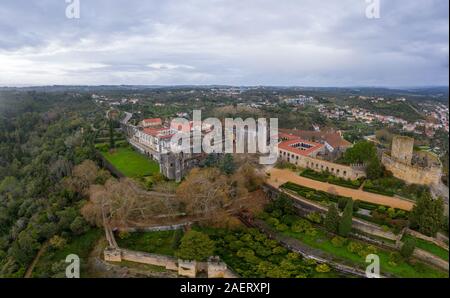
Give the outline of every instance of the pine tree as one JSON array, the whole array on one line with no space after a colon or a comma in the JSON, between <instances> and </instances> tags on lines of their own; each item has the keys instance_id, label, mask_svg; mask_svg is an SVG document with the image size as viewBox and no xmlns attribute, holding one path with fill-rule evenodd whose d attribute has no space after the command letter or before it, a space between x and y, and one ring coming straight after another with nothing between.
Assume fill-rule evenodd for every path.
<instances>
[{"instance_id":1,"label":"pine tree","mask_svg":"<svg viewBox=\"0 0 450 298\"><path fill-rule=\"evenodd\" d=\"M327 230L332 233L337 233L338 231L339 224L340 218L338 211L335 205L333 204L329 207L324 221L324 225Z\"/></svg>"},{"instance_id":2,"label":"pine tree","mask_svg":"<svg viewBox=\"0 0 450 298\"><path fill-rule=\"evenodd\" d=\"M404 258L409 259L412 255L414 251L416 246L416 241L413 239L409 238L405 240L405 241L401 248L400 253Z\"/></svg>"},{"instance_id":3,"label":"pine tree","mask_svg":"<svg viewBox=\"0 0 450 298\"><path fill-rule=\"evenodd\" d=\"M347 237L351 230L352 226L353 206L353 201L352 199L348 199L347 203L344 210L342 218L340 221L338 231L340 236Z\"/></svg>"},{"instance_id":4,"label":"pine tree","mask_svg":"<svg viewBox=\"0 0 450 298\"><path fill-rule=\"evenodd\" d=\"M441 198L433 199L429 193L425 193L419 197L409 216L410 224L411 228L416 229L420 232L428 236L435 236L436 234L443 226L444 210L443 200Z\"/></svg>"},{"instance_id":5,"label":"pine tree","mask_svg":"<svg viewBox=\"0 0 450 298\"><path fill-rule=\"evenodd\" d=\"M110 149L114 149L115 147L114 130L113 124L113 120L111 119L110 119L109 123L109 127L110 143Z\"/></svg>"},{"instance_id":6,"label":"pine tree","mask_svg":"<svg viewBox=\"0 0 450 298\"><path fill-rule=\"evenodd\" d=\"M225 155L222 161L220 168L222 172L228 175L233 174L235 171L235 165L233 156L230 154L225 154Z\"/></svg>"}]
</instances>

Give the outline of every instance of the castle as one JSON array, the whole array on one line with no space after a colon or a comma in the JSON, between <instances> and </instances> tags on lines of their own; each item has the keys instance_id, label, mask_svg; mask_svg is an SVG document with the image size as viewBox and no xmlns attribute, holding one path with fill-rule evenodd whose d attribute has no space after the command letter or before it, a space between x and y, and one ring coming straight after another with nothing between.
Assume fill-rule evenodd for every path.
<instances>
[{"instance_id":1,"label":"castle","mask_svg":"<svg viewBox=\"0 0 450 298\"><path fill-rule=\"evenodd\" d=\"M382 158L382 163L386 169L393 173L394 176L410 184L433 185L438 184L441 178L442 172L442 167L439 159L426 152L413 152L414 139L402 136L394 136L390 154L386 153L383 153Z\"/></svg>"}]
</instances>

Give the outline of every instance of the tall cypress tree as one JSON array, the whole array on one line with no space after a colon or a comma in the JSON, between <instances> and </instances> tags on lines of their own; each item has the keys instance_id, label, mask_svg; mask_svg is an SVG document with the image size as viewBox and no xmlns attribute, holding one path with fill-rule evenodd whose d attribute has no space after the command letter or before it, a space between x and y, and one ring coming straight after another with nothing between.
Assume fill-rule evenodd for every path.
<instances>
[{"instance_id":1,"label":"tall cypress tree","mask_svg":"<svg viewBox=\"0 0 450 298\"><path fill-rule=\"evenodd\" d=\"M324 221L324 225L327 230L332 233L337 233L338 231L339 224L340 218L338 211L335 205L333 204L329 207Z\"/></svg>"},{"instance_id":2,"label":"tall cypress tree","mask_svg":"<svg viewBox=\"0 0 450 298\"><path fill-rule=\"evenodd\" d=\"M352 226L353 206L353 201L352 199L348 199L347 203L344 210L342 218L339 224L339 230L338 228L339 235L344 236L342 237L347 237L348 235L351 231Z\"/></svg>"},{"instance_id":3,"label":"tall cypress tree","mask_svg":"<svg viewBox=\"0 0 450 298\"><path fill-rule=\"evenodd\" d=\"M111 118L109 121L109 126L110 142L110 149L114 149L115 147L114 130L113 124L113 120Z\"/></svg>"},{"instance_id":4,"label":"tall cypress tree","mask_svg":"<svg viewBox=\"0 0 450 298\"><path fill-rule=\"evenodd\" d=\"M416 229L420 232L428 236L434 237L439 230L443 226L444 210L444 203L442 199L443 198L433 199L430 193L423 193L418 199L410 214L409 219L411 228Z\"/></svg>"}]
</instances>

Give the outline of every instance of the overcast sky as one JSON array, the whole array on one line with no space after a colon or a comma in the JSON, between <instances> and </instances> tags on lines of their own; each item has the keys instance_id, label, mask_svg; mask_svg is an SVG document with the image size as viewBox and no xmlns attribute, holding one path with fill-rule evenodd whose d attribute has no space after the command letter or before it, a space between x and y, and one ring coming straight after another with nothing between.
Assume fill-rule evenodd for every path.
<instances>
[{"instance_id":1,"label":"overcast sky","mask_svg":"<svg viewBox=\"0 0 450 298\"><path fill-rule=\"evenodd\" d=\"M449 59L449 0L381 0L380 19L366 18L366 0L116 0L81 0L81 19L67 19L65 0L0 0L0 85L99 84L159 84L170 85L193 84L332 86L409 86L448 85Z\"/></svg>"}]
</instances>

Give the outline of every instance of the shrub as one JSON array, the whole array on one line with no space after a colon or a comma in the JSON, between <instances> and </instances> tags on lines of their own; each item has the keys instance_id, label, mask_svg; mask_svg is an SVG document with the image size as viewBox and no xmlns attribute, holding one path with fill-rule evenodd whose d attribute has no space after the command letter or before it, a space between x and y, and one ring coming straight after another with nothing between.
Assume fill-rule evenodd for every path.
<instances>
[{"instance_id":1,"label":"shrub","mask_svg":"<svg viewBox=\"0 0 450 298\"><path fill-rule=\"evenodd\" d=\"M283 214L281 210L277 209L276 209L271 213L272 217L276 218L280 218L282 215Z\"/></svg>"},{"instance_id":2,"label":"shrub","mask_svg":"<svg viewBox=\"0 0 450 298\"><path fill-rule=\"evenodd\" d=\"M407 238L401 248L400 253L405 259L409 259L412 255L416 246L416 242L415 239L411 238Z\"/></svg>"},{"instance_id":3,"label":"shrub","mask_svg":"<svg viewBox=\"0 0 450 298\"><path fill-rule=\"evenodd\" d=\"M80 216L77 216L71 224L70 227L71 231L76 235L80 235L86 233L90 228L88 224L84 218Z\"/></svg>"},{"instance_id":4,"label":"shrub","mask_svg":"<svg viewBox=\"0 0 450 298\"><path fill-rule=\"evenodd\" d=\"M306 235L313 237L317 235L318 232L317 231L315 228L311 228L305 231Z\"/></svg>"},{"instance_id":5,"label":"shrub","mask_svg":"<svg viewBox=\"0 0 450 298\"><path fill-rule=\"evenodd\" d=\"M285 249L285 248L281 246L278 246L272 249L273 254L278 255L283 255L287 253L287 249Z\"/></svg>"},{"instance_id":6,"label":"shrub","mask_svg":"<svg viewBox=\"0 0 450 298\"><path fill-rule=\"evenodd\" d=\"M119 238L122 239L126 239L130 237L130 233L127 231L120 231L118 235Z\"/></svg>"},{"instance_id":7,"label":"shrub","mask_svg":"<svg viewBox=\"0 0 450 298\"><path fill-rule=\"evenodd\" d=\"M281 222L289 226L291 226L297 219L298 218L294 215L285 215L281 218Z\"/></svg>"},{"instance_id":8,"label":"shrub","mask_svg":"<svg viewBox=\"0 0 450 298\"><path fill-rule=\"evenodd\" d=\"M347 240L348 239L338 236L334 236L336 237L332 238L331 242L334 247L342 247L346 244Z\"/></svg>"},{"instance_id":9,"label":"shrub","mask_svg":"<svg viewBox=\"0 0 450 298\"><path fill-rule=\"evenodd\" d=\"M282 224L279 224L276 226L276 230L282 232L286 231L290 228L285 224L281 223Z\"/></svg>"},{"instance_id":10,"label":"shrub","mask_svg":"<svg viewBox=\"0 0 450 298\"><path fill-rule=\"evenodd\" d=\"M396 214L396 212L394 208L390 207L387 211L388 217L393 218L395 218Z\"/></svg>"},{"instance_id":11,"label":"shrub","mask_svg":"<svg viewBox=\"0 0 450 298\"><path fill-rule=\"evenodd\" d=\"M372 245L368 245L366 248L366 255L372 254L376 254L378 251L376 247Z\"/></svg>"},{"instance_id":12,"label":"shrub","mask_svg":"<svg viewBox=\"0 0 450 298\"><path fill-rule=\"evenodd\" d=\"M352 253L359 254L363 249L363 245L358 242L352 241L348 244L347 249L348 251Z\"/></svg>"},{"instance_id":13,"label":"shrub","mask_svg":"<svg viewBox=\"0 0 450 298\"><path fill-rule=\"evenodd\" d=\"M389 226L385 225L382 225L381 227L384 232L389 232L390 230Z\"/></svg>"},{"instance_id":14,"label":"shrub","mask_svg":"<svg viewBox=\"0 0 450 298\"><path fill-rule=\"evenodd\" d=\"M67 240L60 236L56 235L49 240L50 247L54 249L60 249L64 247L67 243Z\"/></svg>"},{"instance_id":15,"label":"shrub","mask_svg":"<svg viewBox=\"0 0 450 298\"><path fill-rule=\"evenodd\" d=\"M263 220L267 220L271 217L269 213L262 211L264 212L260 212L257 216L257 218Z\"/></svg>"},{"instance_id":16,"label":"shrub","mask_svg":"<svg viewBox=\"0 0 450 298\"><path fill-rule=\"evenodd\" d=\"M313 213L309 213L307 216L308 219L313 222L316 223L320 224L322 220L322 217L320 213L318 212L311 212Z\"/></svg>"},{"instance_id":17,"label":"shrub","mask_svg":"<svg viewBox=\"0 0 450 298\"><path fill-rule=\"evenodd\" d=\"M215 248L215 243L210 239L208 235L192 230L190 230L185 234L181 240L181 243L177 252L177 257L187 260L205 261L209 257L213 255Z\"/></svg>"},{"instance_id":18,"label":"shrub","mask_svg":"<svg viewBox=\"0 0 450 298\"><path fill-rule=\"evenodd\" d=\"M389 261L388 263L392 266L397 266L401 261L401 256L399 252L391 252L389 256Z\"/></svg>"},{"instance_id":19,"label":"shrub","mask_svg":"<svg viewBox=\"0 0 450 298\"><path fill-rule=\"evenodd\" d=\"M315 272L323 273L330 272L331 269L330 268L327 264L319 264L321 265L317 265L315 269L317 271Z\"/></svg>"},{"instance_id":20,"label":"shrub","mask_svg":"<svg viewBox=\"0 0 450 298\"><path fill-rule=\"evenodd\" d=\"M102 152L107 152L109 149L109 145L105 143L101 143L103 144L98 144L95 146L97 150L101 151Z\"/></svg>"},{"instance_id":21,"label":"shrub","mask_svg":"<svg viewBox=\"0 0 450 298\"><path fill-rule=\"evenodd\" d=\"M292 225L291 230L294 232L299 233L303 233L307 231L307 230L312 228L312 227L311 223L306 220L302 219L298 220Z\"/></svg>"},{"instance_id":22,"label":"shrub","mask_svg":"<svg viewBox=\"0 0 450 298\"><path fill-rule=\"evenodd\" d=\"M379 213L384 214L386 211L386 207L384 206L379 206L377 209L377 210Z\"/></svg>"},{"instance_id":23,"label":"shrub","mask_svg":"<svg viewBox=\"0 0 450 298\"><path fill-rule=\"evenodd\" d=\"M275 226L279 225L279 220L277 218L273 217L269 218L267 221L270 225Z\"/></svg>"}]
</instances>

